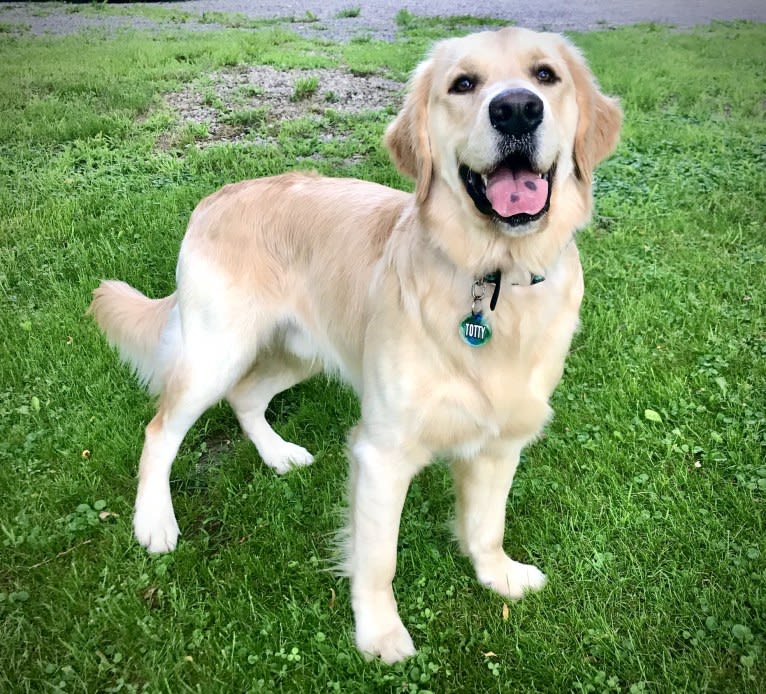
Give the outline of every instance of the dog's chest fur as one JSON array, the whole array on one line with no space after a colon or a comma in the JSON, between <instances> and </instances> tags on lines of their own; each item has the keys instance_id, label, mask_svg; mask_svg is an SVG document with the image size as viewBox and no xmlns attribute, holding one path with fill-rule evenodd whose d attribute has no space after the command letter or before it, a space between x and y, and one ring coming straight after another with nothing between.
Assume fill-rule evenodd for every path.
<instances>
[{"instance_id":1,"label":"dog's chest fur","mask_svg":"<svg viewBox=\"0 0 766 694\"><path fill-rule=\"evenodd\" d=\"M496 437L527 441L536 437L552 413L547 401L563 373L564 360L577 326L583 288L578 253L571 243L545 281L533 286L503 286L496 310L491 313L484 307L494 333L488 343L479 347L470 346L461 339L458 326L470 309L470 286L462 303L445 312L443 297L425 297L418 315L403 323L400 318L396 335L386 327L394 323L384 311L371 322L366 342L363 408L376 412L387 411L397 422L406 422L406 436L439 454L470 458Z\"/></svg>"}]
</instances>

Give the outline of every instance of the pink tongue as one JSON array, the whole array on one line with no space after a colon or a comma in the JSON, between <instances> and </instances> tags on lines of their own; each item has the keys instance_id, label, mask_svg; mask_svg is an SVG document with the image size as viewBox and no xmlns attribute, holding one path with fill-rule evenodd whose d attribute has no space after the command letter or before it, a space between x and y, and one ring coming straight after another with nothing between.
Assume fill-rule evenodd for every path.
<instances>
[{"instance_id":1,"label":"pink tongue","mask_svg":"<svg viewBox=\"0 0 766 694\"><path fill-rule=\"evenodd\" d=\"M541 211L546 202L548 193L548 182L532 171L526 170L513 171L507 167L502 167L489 175L486 187L486 195L496 213L503 217L507 217L523 213L533 215Z\"/></svg>"}]
</instances>

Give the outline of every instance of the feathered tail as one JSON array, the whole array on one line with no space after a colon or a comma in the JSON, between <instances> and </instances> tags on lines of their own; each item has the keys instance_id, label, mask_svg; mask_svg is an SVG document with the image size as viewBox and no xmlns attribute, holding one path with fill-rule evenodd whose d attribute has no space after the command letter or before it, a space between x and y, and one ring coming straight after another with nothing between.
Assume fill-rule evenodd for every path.
<instances>
[{"instance_id":1,"label":"feathered tail","mask_svg":"<svg viewBox=\"0 0 766 694\"><path fill-rule=\"evenodd\" d=\"M151 299L122 281L105 280L93 291L93 298L88 311L95 319L111 345L117 348L122 359L132 367L140 381L156 394L161 389L162 383L160 343L171 338L167 330L171 312L177 301L175 293L161 299Z\"/></svg>"}]
</instances>

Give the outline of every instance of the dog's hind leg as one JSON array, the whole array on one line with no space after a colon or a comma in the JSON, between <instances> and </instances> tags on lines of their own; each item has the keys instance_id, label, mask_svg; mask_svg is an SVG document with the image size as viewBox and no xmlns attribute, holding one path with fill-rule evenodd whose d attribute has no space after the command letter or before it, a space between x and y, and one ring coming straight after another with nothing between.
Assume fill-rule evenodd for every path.
<instances>
[{"instance_id":1,"label":"dog's hind leg","mask_svg":"<svg viewBox=\"0 0 766 694\"><path fill-rule=\"evenodd\" d=\"M313 456L305 448L284 440L269 424L265 417L266 409L274 396L318 372L321 368L315 362L303 360L286 354L271 354L257 358L253 368L228 392L227 397L243 429L254 444L264 462L281 475L294 467L308 465L313 462Z\"/></svg>"},{"instance_id":2,"label":"dog's hind leg","mask_svg":"<svg viewBox=\"0 0 766 694\"><path fill-rule=\"evenodd\" d=\"M162 392L157 413L146 428L145 440L139 467L139 479L134 518L134 530L137 540L152 553L168 552L175 548L179 531L172 504L169 482L171 467L183 439L189 429L205 410L223 398L231 384L237 380L248 365L248 355L232 353L232 345L188 341L169 373Z\"/></svg>"}]
</instances>

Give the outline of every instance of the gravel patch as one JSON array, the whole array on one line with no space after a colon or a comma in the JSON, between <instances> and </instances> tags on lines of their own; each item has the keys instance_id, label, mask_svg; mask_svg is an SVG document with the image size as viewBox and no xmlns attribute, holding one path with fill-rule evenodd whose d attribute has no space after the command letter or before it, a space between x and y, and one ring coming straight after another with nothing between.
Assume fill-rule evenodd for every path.
<instances>
[{"instance_id":1,"label":"gravel patch","mask_svg":"<svg viewBox=\"0 0 766 694\"><path fill-rule=\"evenodd\" d=\"M161 27L157 22L140 16L119 16L115 15L93 16L78 11L77 6L71 6L60 3L4 3L0 4L0 22L7 33L24 33L28 31L35 35L67 35L90 31L106 31L113 33L123 29L141 29L156 30Z\"/></svg>"},{"instance_id":2,"label":"gravel patch","mask_svg":"<svg viewBox=\"0 0 766 694\"><path fill-rule=\"evenodd\" d=\"M385 108L396 102L404 84L376 75L356 75L341 69L278 70L270 66L253 65L229 68L211 73L205 79L189 85L182 91L166 95L165 102L177 115L182 127L190 123L207 124L207 134L198 138L198 145L203 146L224 141L231 142L243 140L250 129L249 119L255 121L256 125L277 123L298 118L320 118L329 108L344 115ZM296 96L296 85L316 82L316 88L303 96ZM274 141L270 135L262 135L252 141L259 144ZM172 139L159 143L162 147L173 145Z\"/></svg>"}]
</instances>

